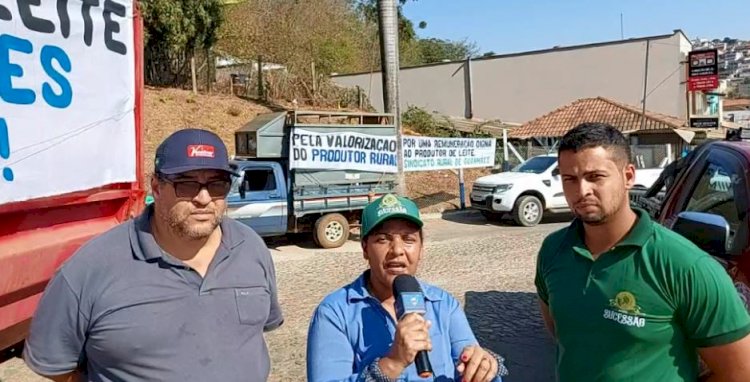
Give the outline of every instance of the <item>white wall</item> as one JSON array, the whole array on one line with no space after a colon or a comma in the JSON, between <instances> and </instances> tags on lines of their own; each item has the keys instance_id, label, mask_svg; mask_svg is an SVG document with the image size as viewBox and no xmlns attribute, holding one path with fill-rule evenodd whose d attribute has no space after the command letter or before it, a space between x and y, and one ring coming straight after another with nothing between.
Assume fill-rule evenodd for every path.
<instances>
[{"instance_id":1,"label":"white wall","mask_svg":"<svg viewBox=\"0 0 750 382\"><path fill-rule=\"evenodd\" d=\"M602 96L635 106L640 106L644 87L646 42L642 39L501 56L472 61L473 109L475 117L486 119L499 119L510 122L526 122L581 98ZM451 116L464 116L467 108L467 90L464 78L464 62L454 62L400 70L400 98L402 111L410 104ZM691 48L689 40L679 31L671 35L650 38L648 80L647 108L651 111L686 118L685 74L684 60ZM378 110L382 110L381 76L377 73L334 76L333 80L342 86L361 86Z\"/></svg>"}]
</instances>

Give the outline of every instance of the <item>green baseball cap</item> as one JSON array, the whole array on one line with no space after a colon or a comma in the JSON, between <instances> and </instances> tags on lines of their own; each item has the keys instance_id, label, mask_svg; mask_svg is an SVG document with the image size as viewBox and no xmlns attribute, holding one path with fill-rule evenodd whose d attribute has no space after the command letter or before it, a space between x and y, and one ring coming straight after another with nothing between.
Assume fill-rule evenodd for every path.
<instances>
[{"instance_id":1,"label":"green baseball cap","mask_svg":"<svg viewBox=\"0 0 750 382\"><path fill-rule=\"evenodd\" d=\"M361 237L367 236L373 228L387 220L398 218L407 220L414 223L420 228L424 225L420 217L419 209L415 203L409 199L391 194L386 194L370 203L363 209L361 222L362 224Z\"/></svg>"}]
</instances>

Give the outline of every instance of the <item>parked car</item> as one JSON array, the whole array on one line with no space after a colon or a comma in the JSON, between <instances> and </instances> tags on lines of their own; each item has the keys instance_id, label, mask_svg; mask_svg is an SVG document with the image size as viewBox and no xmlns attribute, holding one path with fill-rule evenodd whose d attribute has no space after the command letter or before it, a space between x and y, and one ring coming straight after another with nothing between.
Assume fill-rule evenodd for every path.
<instances>
[{"instance_id":1,"label":"parked car","mask_svg":"<svg viewBox=\"0 0 750 382\"><path fill-rule=\"evenodd\" d=\"M473 185L470 195L471 208L479 210L488 219L498 219L505 214L510 214L517 224L523 226L533 226L539 223L546 213L558 213L570 211L563 193L562 183L557 164L557 153L532 157L509 171L490 175L478 178ZM636 188L646 190L654 183L664 168L636 169Z\"/></svg>"},{"instance_id":2,"label":"parked car","mask_svg":"<svg viewBox=\"0 0 750 382\"><path fill-rule=\"evenodd\" d=\"M712 255L720 259L738 262L746 275L750 275L750 228L747 215L750 210L750 130L731 131L726 140L709 142L698 147L686 157L679 160L667 167L663 174L635 205L649 210L654 219L686 237Z\"/></svg>"}]
</instances>

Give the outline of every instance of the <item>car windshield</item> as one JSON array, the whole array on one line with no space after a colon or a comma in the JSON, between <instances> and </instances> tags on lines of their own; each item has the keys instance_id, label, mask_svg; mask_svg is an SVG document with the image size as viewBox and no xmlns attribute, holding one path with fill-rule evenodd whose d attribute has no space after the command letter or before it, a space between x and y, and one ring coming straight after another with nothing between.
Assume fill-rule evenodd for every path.
<instances>
[{"instance_id":1,"label":"car windshield","mask_svg":"<svg viewBox=\"0 0 750 382\"><path fill-rule=\"evenodd\" d=\"M523 163L517 166L510 171L514 172L529 173L540 174L547 170L550 166L556 162L557 158L553 156L540 156L538 157L534 157Z\"/></svg>"}]
</instances>

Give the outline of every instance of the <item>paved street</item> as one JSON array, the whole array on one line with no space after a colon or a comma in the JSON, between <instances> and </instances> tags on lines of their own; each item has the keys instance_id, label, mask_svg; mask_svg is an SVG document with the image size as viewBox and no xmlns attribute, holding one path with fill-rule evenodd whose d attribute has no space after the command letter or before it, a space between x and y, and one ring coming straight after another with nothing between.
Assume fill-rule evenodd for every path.
<instances>
[{"instance_id":1,"label":"paved street","mask_svg":"<svg viewBox=\"0 0 750 382\"><path fill-rule=\"evenodd\" d=\"M553 381L554 350L547 336L536 305L533 282L536 251L545 235L565 225L566 217L562 216L533 228L516 227L503 223L487 223L479 214L450 214L441 219L433 216L426 224L427 255L417 276L449 291L464 304L470 323L481 344L505 356L511 373L505 381ZM285 239L269 241L276 264L281 303L286 317L285 326L267 335L272 361L271 381L300 381L305 379L305 344L309 319L314 308L326 294L356 278L366 267L357 242L351 241L341 248L331 251L315 250L311 241L301 239L289 242ZM30 373L19 359L0 365L0 381L36 382L41 380Z\"/></svg>"}]
</instances>

